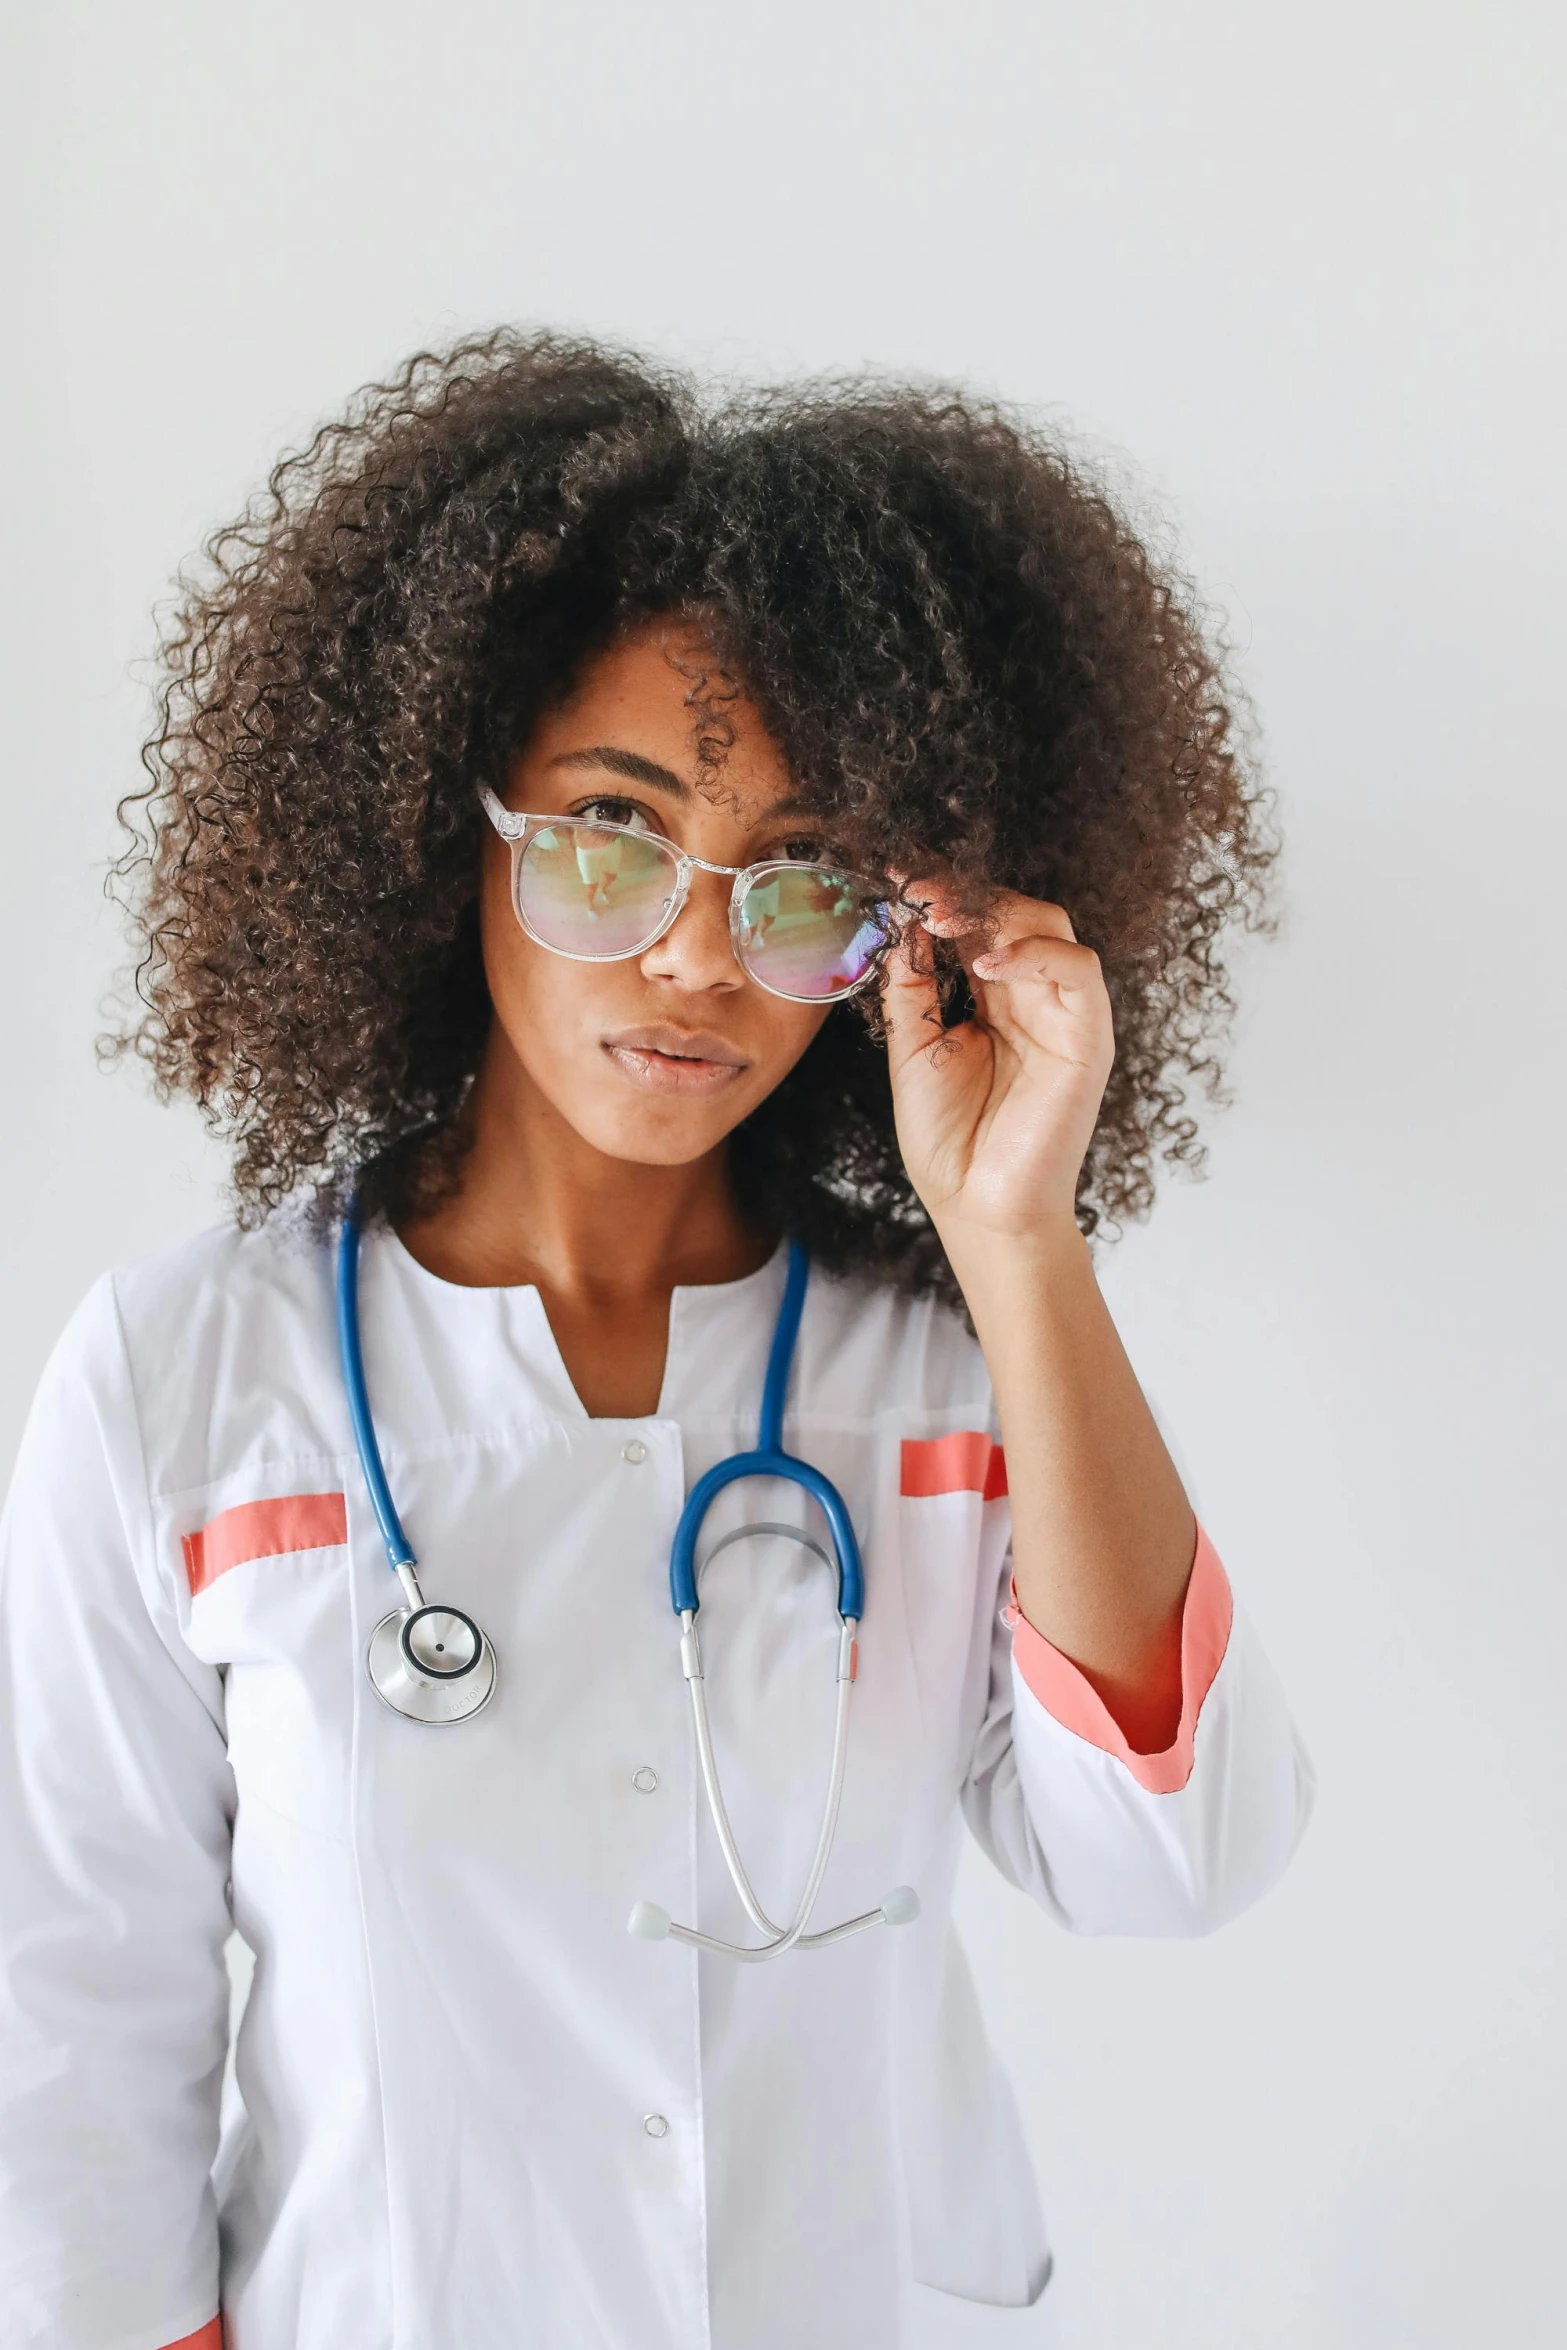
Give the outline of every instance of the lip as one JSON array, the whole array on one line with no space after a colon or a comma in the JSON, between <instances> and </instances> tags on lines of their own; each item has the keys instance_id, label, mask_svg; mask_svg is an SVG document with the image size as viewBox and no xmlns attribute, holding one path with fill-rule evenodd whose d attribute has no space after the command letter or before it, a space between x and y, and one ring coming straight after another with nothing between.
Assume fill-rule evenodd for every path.
<instances>
[{"instance_id":1,"label":"lip","mask_svg":"<svg viewBox=\"0 0 1567 2350\"><path fill-rule=\"evenodd\" d=\"M602 1039L602 1046L620 1073L641 1091L664 1095L704 1096L715 1093L736 1081L750 1064L744 1055L713 1032L684 1031L662 1024L623 1031Z\"/></svg>"}]
</instances>

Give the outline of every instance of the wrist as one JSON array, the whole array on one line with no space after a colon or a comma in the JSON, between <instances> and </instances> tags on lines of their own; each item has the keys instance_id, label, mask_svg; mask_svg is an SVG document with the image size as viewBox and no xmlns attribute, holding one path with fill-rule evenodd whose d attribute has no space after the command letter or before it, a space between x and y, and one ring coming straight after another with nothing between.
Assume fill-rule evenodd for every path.
<instances>
[{"instance_id":1,"label":"wrist","mask_svg":"<svg viewBox=\"0 0 1567 2350\"><path fill-rule=\"evenodd\" d=\"M1087 1243L1070 1210L1035 1218L1024 1231L1005 1231L965 1225L959 1219L937 1224L938 1234L983 1343L986 1326L1036 1325L1039 1309L1056 1296L1076 1290L1086 1281L1096 1287Z\"/></svg>"}]
</instances>

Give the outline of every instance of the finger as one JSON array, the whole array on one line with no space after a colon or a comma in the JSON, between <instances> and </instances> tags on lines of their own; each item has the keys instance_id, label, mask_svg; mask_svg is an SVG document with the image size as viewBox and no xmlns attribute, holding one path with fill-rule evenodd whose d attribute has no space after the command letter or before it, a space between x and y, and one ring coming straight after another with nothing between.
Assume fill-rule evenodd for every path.
<instances>
[{"instance_id":1,"label":"finger","mask_svg":"<svg viewBox=\"0 0 1567 2350\"><path fill-rule=\"evenodd\" d=\"M905 931L886 958L881 972L881 1002L891 1067L895 1073L915 1054L936 1041L942 1033L939 995L933 971L928 968L928 949L922 956L918 930Z\"/></svg>"},{"instance_id":2,"label":"finger","mask_svg":"<svg viewBox=\"0 0 1567 2350\"><path fill-rule=\"evenodd\" d=\"M986 953L999 951L1019 939L1031 936L1043 936L1071 943L1076 941L1075 929L1065 909L1055 902L1031 898L1013 891L997 891L992 900L988 918L994 930Z\"/></svg>"},{"instance_id":3,"label":"finger","mask_svg":"<svg viewBox=\"0 0 1567 2350\"><path fill-rule=\"evenodd\" d=\"M1017 937L992 947L974 959L973 974L988 984L1015 984L1036 980L1051 981L1064 992L1095 991L1103 984L1099 958L1092 949L1060 936L1035 933Z\"/></svg>"},{"instance_id":4,"label":"finger","mask_svg":"<svg viewBox=\"0 0 1567 2350\"><path fill-rule=\"evenodd\" d=\"M989 949L1029 933L1043 933L1072 941L1076 935L1068 915L1060 905L1005 889L993 889L982 913L964 912L954 889L937 874L907 879L897 876L905 900L918 908L921 926L934 935L956 939L975 932L987 932Z\"/></svg>"},{"instance_id":5,"label":"finger","mask_svg":"<svg viewBox=\"0 0 1567 2350\"><path fill-rule=\"evenodd\" d=\"M901 883L903 900L914 909L920 926L933 935L954 938L978 930L989 930L993 918L989 912L974 913L964 911L956 891L939 877L933 875L910 879Z\"/></svg>"}]
</instances>

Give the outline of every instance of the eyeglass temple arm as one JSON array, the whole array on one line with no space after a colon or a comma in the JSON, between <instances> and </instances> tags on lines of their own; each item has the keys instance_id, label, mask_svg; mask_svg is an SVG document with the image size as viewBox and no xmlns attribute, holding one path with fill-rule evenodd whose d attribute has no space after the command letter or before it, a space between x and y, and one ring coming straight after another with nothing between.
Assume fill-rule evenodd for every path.
<instances>
[{"instance_id":1,"label":"eyeglass temple arm","mask_svg":"<svg viewBox=\"0 0 1567 2350\"><path fill-rule=\"evenodd\" d=\"M497 833L507 841L516 840L525 832L529 819L525 814L517 814L507 810L487 783L478 786L478 796L486 814Z\"/></svg>"}]
</instances>

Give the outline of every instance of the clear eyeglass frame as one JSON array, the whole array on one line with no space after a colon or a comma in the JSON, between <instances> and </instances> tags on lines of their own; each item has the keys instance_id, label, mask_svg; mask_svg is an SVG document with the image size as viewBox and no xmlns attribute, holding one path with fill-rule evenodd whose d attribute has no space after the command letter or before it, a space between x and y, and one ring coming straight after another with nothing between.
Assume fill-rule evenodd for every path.
<instances>
[{"instance_id":1,"label":"clear eyeglass frame","mask_svg":"<svg viewBox=\"0 0 1567 2350\"><path fill-rule=\"evenodd\" d=\"M622 834L667 851L677 869L674 890L661 919L648 935L633 945L609 953L577 954L540 936L523 911L519 884L522 856L531 837L550 826L590 821L564 814L536 814L508 810L488 785L479 785L478 796L491 825L511 852L511 906L521 929L538 944L568 960L591 963L627 960L644 953L668 933L687 903L692 875L698 870L733 877L728 913L731 940L738 965L754 983L781 1000L825 1006L844 1001L872 982L879 964L879 948L864 973L849 985L829 993L801 994L786 990L761 977L747 960L743 946L742 907L751 889L775 872L819 872L864 890L867 906L888 910L872 884L838 866L793 859L768 859L743 867L718 864L687 853L664 835L634 827L590 820L595 833Z\"/></svg>"}]
</instances>

